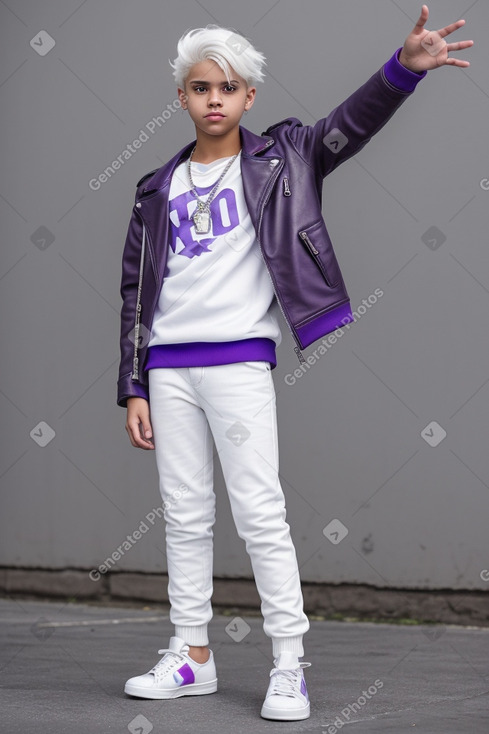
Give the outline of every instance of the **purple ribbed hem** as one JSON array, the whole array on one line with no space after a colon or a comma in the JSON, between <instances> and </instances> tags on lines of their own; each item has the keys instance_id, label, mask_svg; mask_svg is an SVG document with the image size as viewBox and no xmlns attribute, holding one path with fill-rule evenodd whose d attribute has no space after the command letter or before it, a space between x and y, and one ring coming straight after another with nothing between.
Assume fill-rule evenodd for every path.
<instances>
[{"instance_id":1,"label":"purple ribbed hem","mask_svg":"<svg viewBox=\"0 0 489 734\"><path fill-rule=\"evenodd\" d=\"M175 367L208 366L247 361L269 361L273 370L276 366L275 342L267 338L251 338L242 340L223 342L199 342L157 345L148 348L148 357L145 370L156 368Z\"/></svg>"},{"instance_id":2,"label":"purple ribbed hem","mask_svg":"<svg viewBox=\"0 0 489 734\"><path fill-rule=\"evenodd\" d=\"M399 55L403 47L400 47L384 65L384 73L389 82L401 90L407 92L412 92L421 79L422 79L426 76L427 72L426 70L420 73L411 71L401 64L399 60Z\"/></svg>"},{"instance_id":3,"label":"purple ribbed hem","mask_svg":"<svg viewBox=\"0 0 489 734\"><path fill-rule=\"evenodd\" d=\"M308 346L318 339L350 322L354 322L354 318L351 311L350 301L316 318L311 322L303 326L296 329L300 341L304 348Z\"/></svg>"}]
</instances>

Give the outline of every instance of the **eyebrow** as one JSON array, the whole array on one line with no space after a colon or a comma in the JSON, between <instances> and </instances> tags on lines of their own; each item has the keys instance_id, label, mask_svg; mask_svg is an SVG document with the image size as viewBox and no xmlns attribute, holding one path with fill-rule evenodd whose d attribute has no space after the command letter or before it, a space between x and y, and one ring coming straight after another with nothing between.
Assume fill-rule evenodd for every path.
<instances>
[{"instance_id":1,"label":"eyebrow","mask_svg":"<svg viewBox=\"0 0 489 734\"><path fill-rule=\"evenodd\" d=\"M189 83L191 84L208 85L209 83L208 81L194 80L190 80ZM239 81L237 80L230 80L229 83L227 79L218 83L221 84L228 84L233 83L231 84L239 85Z\"/></svg>"}]
</instances>

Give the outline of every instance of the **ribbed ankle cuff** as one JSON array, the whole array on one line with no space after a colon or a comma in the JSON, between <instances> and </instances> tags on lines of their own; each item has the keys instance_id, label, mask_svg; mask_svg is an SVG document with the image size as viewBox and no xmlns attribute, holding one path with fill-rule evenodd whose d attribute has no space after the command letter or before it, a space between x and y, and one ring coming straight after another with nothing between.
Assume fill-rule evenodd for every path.
<instances>
[{"instance_id":1,"label":"ribbed ankle cuff","mask_svg":"<svg viewBox=\"0 0 489 734\"><path fill-rule=\"evenodd\" d=\"M273 658L277 657L283 651L288 651L297 654L299 658L304 656L303 640L303 636L301 635L296 637L280 638L272 638L273 654Z\"/></svg>"},{"instance_id":2,"label":"ribbed ankle cuff","mask_svg":"<svg viewBox=\"0 0 489 734\"><path fill-rule=\"evenodd\" d=\"M175 636L182 638L189 646L208 646L209 642L208 635L207 624L197 626L185 626L175 625Z\"/></svg>"}]
</instances>

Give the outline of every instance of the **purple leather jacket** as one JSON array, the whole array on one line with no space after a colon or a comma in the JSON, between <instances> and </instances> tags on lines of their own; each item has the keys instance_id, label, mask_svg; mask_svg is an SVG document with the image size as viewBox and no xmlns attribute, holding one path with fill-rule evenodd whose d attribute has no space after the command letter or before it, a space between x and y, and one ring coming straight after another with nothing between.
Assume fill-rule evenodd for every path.
<instances>
[{"instance_id":1,"label":"purple leather jacket","mask_svg":"<svg viewBox=\"0 0 489 734\"><path fill-rule=\"evenodd\" d=\"M373 135L382 128L427 72L413 73L398 62L399 48L392 57L358 89L327 116L306 127L297 118L289 118L270 126L260 137L240 125L241 149L241 171L245 198L267 268L282 312L298 347L298 353L321 337L353 320L349 298L322 214L322 180L341 163L360 151ZM169 244L169 224L168 203L171 178L175 167L190 155L195 139L161 167L145 175L138 183L123 254L121 289L122 300L120 345L121 355L119 373L117 403L125 408L128 397L137 396L149 399L147 372L144 368L153 317L162 285Z\"/></svg>"}]
</instances>

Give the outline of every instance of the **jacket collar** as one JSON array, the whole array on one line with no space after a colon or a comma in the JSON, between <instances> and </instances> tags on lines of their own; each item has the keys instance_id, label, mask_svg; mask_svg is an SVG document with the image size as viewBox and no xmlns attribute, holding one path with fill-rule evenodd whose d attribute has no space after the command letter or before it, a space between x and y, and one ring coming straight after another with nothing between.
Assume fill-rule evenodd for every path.
<instances>
[{"instance_id":1,"label":"jacket collar","mask_svg":"<svg viewBox=\"0 0 489 734\"><path fill-rule=\"evenodd\" d=\"M169 184L174 170L179 163L188 158L197 140L194 140L183 148L171 159L160 168L156 170L154 174L146 179L145 183L142 189L142 193L146 193L163 188ZM242 156L253 156L271 147L275 141L271 136L258 135L239 125L239 129L242 148Z\"/></svg>"}]
</instances>

